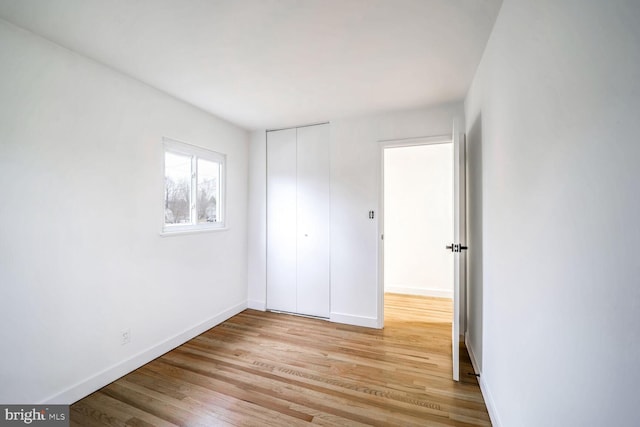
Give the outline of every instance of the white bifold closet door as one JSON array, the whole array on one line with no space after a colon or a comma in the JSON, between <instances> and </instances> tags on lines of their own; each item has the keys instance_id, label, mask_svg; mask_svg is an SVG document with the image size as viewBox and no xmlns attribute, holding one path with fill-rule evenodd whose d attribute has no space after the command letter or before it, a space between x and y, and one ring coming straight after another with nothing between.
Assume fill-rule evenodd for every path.
<instances>
[{"instance_id":1,"label":"white bifold closet door","mask_svg":"<svg viewBox=\"0 0 640 427\"><path fill-rule=\"evenodd\" d=\"M296 156L297 150L296 129L267 132L267 309L295 312L297 304L297 164Z\"/></svg>"},{"instance_id":2,"label":"white bifold closet door","mask_svg":"<svg viewBox=\"0 0 640 427\"><path fill-rule=\"evenodd\" d=\"M269 132L267 136L267 309L329 318L329 216L330 212L329 155L329 125L317 125Z\"/></svg>"}]
</instances>

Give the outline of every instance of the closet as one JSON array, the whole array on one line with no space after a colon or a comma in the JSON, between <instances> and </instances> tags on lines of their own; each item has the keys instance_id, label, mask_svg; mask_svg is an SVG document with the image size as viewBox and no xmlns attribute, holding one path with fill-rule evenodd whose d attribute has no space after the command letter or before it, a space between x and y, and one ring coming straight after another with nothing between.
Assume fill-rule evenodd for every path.
<instances>
[{"instance_id":1,"label":"closet","mask_svg":"<svg viewBox=\"0 0 640 427\"><path fill-rule=\"evenodd\" d=\"M267 309L327 318L329 317L329 266L330 186L329 163L329 123L267 132Z\"/></svg>"}]
</instances>

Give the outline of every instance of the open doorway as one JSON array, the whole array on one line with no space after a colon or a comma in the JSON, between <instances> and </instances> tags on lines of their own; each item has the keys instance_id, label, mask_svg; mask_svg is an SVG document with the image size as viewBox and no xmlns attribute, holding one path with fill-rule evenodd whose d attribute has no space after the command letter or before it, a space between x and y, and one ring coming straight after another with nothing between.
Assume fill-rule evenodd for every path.
<instances>
[{"instance_id":1,"label":"open doorway","mask_svg":"<svg viewBox=\"0 0 640 427\"><path fill-rule=\"evenodd\" d=\"M445 249L445 245L453 241L453 144L449 141L439 141L439 143L426 143L418 145L385 147L383 151L384 173L383 183L384 217L384 293L388 293L452 299L453 295L453 257Z\"/></svg>"},{"instance_id":2,"label":"open doorway","mask_svg":"<svg viewBox=\"0 0 640 427\"><path fill-rule=\"evenodd\" d=\"M392 320L396 325L408 322L417 322L427 328L449 330L448 351L453 381L460 381L460 361L461 331L464 327L466 269L465 258L466 242L464 134L458 132L458 123L454 120L452 136L447 136L389 141L381 141L382 155L382 199L380 228L383 237L379 247L380 263L379 311L384 329L392 325L386 314L389 301L389 311L400 315ZM394 171L404 176L400 185L393 185ZM427 299L435 304L425 304L431 308L426 312L415 307L422 305ZM401 158L397 165L392 164L394 154L399 154ZM399 230L409 237L403 242L400 238ZM399 197L393 194L394 188L399 188ZM411 312L410 318L403 319L405 312ZM398 295L403 296L403 301L397 302ZM438 176L429 175L438 172ZM392 299L384 296L396 296Z\"/></svg>"},{"instance_id":3,"label":"open doorway","mask_svg":"<svg viewBox=\"0 0 640 427\"><path fill-rule=\"evenodd\" d=\"M393 143L383 148L382 223L384 238L382 248L383 300L384 328L397 331L412 327L413 333L432 337L423 344L425 353L451 361L451 335L454 312L454 257L444 247L454 240L454 145L450 137L436 139Z\"/></svg>"}]
</instances>

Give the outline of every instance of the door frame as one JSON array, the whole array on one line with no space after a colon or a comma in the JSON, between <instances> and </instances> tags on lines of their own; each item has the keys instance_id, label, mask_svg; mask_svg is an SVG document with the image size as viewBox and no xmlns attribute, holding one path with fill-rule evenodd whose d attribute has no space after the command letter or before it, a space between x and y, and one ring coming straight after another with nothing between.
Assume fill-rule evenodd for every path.
<instances>
[{"instance_id":1,"label":"door frame","mask_svg":"<svg viewBox=\"0 0 640 427\"><path fill-rule=\"evenodd\" d=\"M378 319L378 328L382 329L384 326L384 226L384 150L388 148L395 148L453 143L453 134L447 134L445 135L440 135L399 139L379 140L380 160L379 204L378 209L379 214L378 227ZM461 308L464 305L463 290L460 295ZM443 242L443 251L445 249ZM464 322L460 321L462 326Z\"/></svg>"}]
</instances>

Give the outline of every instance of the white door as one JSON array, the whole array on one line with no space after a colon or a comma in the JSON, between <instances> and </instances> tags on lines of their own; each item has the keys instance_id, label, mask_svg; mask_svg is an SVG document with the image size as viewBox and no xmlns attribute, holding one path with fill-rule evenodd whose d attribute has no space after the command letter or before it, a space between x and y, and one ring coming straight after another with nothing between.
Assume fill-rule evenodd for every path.
<instances>
[{"instance_id":1,"label":"white door","mask_svg":"<svg viewBox=\"0 0 640 427\"><path fill-rule=\"evenodd\" d=\"M267 309L329 318L329 284L329 216L330 212L329 179L329 125L317 125L306 127L267 132Z\"/></svg>"},{"instance_id":2,"label":"white door","mask_svg":"<svg viewBox=\"0 0 640 427\"><path fill-rule=\"evenodd\" d=\"M297 286L297 313L329 318L329 226L330 204L329 191L330 187L329 166L329 125L317 125L297 128Z\"/></svg>"},{"instance_id":3,"label":"white door","mask_svg":"<svg viewBox=\"0 0 640 427\"><path fill-rule=\"evenodd\" d=\"M296 129L267 132L267 305L267 309L291 312L296 312L297 238L297 202Z\"/></svg>"},{"instance_id":4,"label":"white door","mask_svg":"<svg viewBox=\"0 0 640 427\"><path fill-rule=\"evenodd\" d=\"M449 248L452 250L454 258L454 287L453 310L452 335L453 379L459 382L459 355L460 335L462 322L461 297L461 290L465 290L466 282L466 240L465 180L465 159L464 134L461 134L456 121L454 121L452 137L454 156L454 243Z\"/></svg>"}]
</instances>

